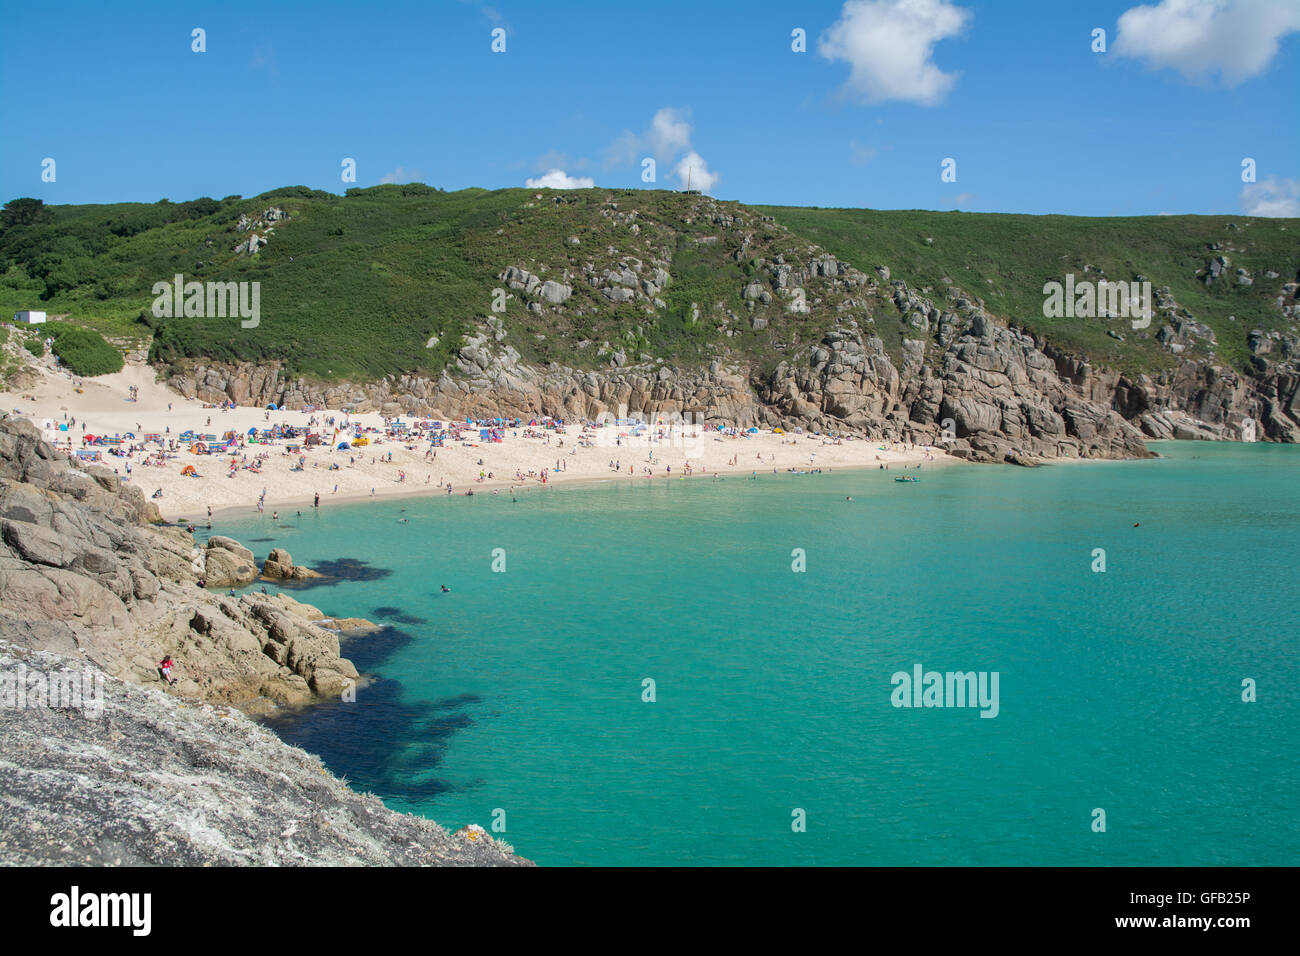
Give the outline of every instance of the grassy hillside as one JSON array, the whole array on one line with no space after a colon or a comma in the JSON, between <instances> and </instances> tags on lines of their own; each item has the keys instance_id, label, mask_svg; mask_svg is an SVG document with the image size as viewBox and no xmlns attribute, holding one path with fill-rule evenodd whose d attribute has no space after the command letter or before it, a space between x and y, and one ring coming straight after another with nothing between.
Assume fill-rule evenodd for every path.
<instances>
[{"instance_id":1,"label":"grassy hillside","mask_svg":"<svg viewBox=\"0 0 1300 956\"><path fill-rule=\"evenodd\" d=\"M98 330L118 345L150 343L156 359L281 360L298 373L318 378L362 380L403 373L436 374L488 315L502 271L511 266L572 286L573 297L558 308L544 307L532 296L513 292L501 317L510 343L529 361L591 367L607 366L613 350L688 364L723 356L767 362L829 327L846 303L831 297L813 299L808 314L742 300L742 288L777 257L806 266L814 243L871 275L878 263L940 304L949 283L983 299L990 311L1110 365L1151 369L1171 360L1148 331L1115 341L1100 320L1042 318L1042 284L1092 265L1114 280L1143 274L1217 332L1219 358L1241 366L1248 330L1282 323L1274 298L1300 267L1300 221L1233 217L1167 217L1115 219L749 207L666 191L598 189L564 192L517 189L449 193L416 184L350 190L345 197L294 186L255 197L173 203L15 208L12 202L0 227L0 311L35 307ZM180 273L188 280L261 282L261 322L256 329L242 329L238 319L154 318L152 285ZM589 281L631 258L672 278L652 299L613 303ZM242 216L255 220L273 206L289 217L256 230L268 243L253 254L235 250L251 233L237 227ZM1230 275L1209 289L1195 275L1213 255L1231 259ZM873 306L882 337L893 347L904 329L890 308ZM1237 266L1251 270L1256 284L1247 288L1230 281Z\"/></svg>"},{"instance_id":2,"label":"grassy hillside","mask_svg":"<svg viewBox=\"0 0 1300 956\"><path fill-rule=\"evenodd\" d=\"M1050 341L1117 368L1148 369L1170 361L1154 339L1158 321L1144 334L1135 333L1125 322L1043 317L1044 284L1074 273L1076 281L1097 279L1097 267L1113 282L1145 275L1155 289L1168 285L1175 300L1217 333L1219 359L1238 368L1246 362L1246 334L1253 328L1288 328L1274 301L1284 283L1296 281L1300 263L1300 220L1218 216L1171 216L1111 218L774 207L761 209L863 271L883 263L912 286L944 290L948 281L983 299L987 310L1015 324L1046 335ZM1218 254L1230 259L1229 275L1209 287L1195 274ZM1255 283L1247 288L1231 280L1238 266L1251 272ZM1123 344L1105 334L1108 327L1126 335ZM1274 280L1264 277L1269 270L1279 274Z\"/></svg>"}]
</instances>

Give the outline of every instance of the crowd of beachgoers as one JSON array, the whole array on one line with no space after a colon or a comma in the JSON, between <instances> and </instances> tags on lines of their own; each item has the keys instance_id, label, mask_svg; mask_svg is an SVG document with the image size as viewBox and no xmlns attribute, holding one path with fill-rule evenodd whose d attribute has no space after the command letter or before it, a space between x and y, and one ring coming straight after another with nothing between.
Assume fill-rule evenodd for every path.
<instances>
[{"instance_id":1,"label":"crowd of beachgoers","mask_svg":"<svg viewBox=\"0 0 1300 956\"><path fill-rule=\"evenodd\" d=\"M680 416L604 415L589 421L566 421L544 416L452 421L444 417L391 417L342 409L251 407L191 401L159 384L148 366L130 365L120 373L82 381L61 370L42 369L39 384L0 395L6 413L25 415L41 427L48 441L83 460L111 467L123 480L138 485L169 520L201 520L225 509L258 509L274 514L281 509L392 495L512 493L579 480L721 478L728 475L815 474L838 468L915 468L955 461L940 449L840 435L685 421Z\"/></svg>"}]
</instances>

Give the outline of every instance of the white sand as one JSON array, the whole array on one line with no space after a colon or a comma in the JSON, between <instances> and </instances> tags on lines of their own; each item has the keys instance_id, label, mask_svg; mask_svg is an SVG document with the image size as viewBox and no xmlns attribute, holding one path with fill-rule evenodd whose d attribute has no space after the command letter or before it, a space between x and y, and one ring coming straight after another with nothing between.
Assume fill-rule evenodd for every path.
<instances>
[{"instance_id":1,"label":"white sand","mask_svg":"<svg viewBox=\"0 0 1300 956\"><path fill-rule=\"evenodd\" d=\"M160 467L142 464L143 454L121 459L103 452L102 463L126 476L126 462L132 463L131 481L149 494L161 487L164 496L156 501L165 519L206 521L206 509L252 509L265 488L265 512L309 506L317 493L322 504L378 497L445 494L448 482L456 495L500 488L541 486L540 473L548 470L547 485L607 479L640 480L679 477L691 466L694 480L707 480L714 474L877 467L884 462L894 470L923 463L923 470L960 461L936 449L896 445L882 451L879 442L845 440L837 445L817 436L770 433L723 437L693 426L676 426L667 441L614 444L620 430L611 426L587 435L599 442L595 447L578 447L581 422L534 438L524 437L524 428L506 430L503 443L479 443L475 429L470 448L449 440L427 461L428 440L406 443L371 434L371 445L343 452L324 446L304 450L305 470L291 471L299 456L286 452L288 441L246 446L241 465L266 452L260 475L241 468L229 478L230 455L195 455L184 449ZM0 392L0 409L20 412L38 425L75 419L77 425L66 432L45 432L63 448L82 449L82 433L97 435L161 433L176 439L186 430L219 435L281 425L305 426L311 416L345 418L339 411L267 411L255 408L209 409L156 383L154 370L145 365L128 365L121 373L76 382L66 373L38 366L43 382L20 392ZM351 415L351 421L383 429L381 414ZM181 477L182 467L193 464L202 477ZM128 399L131 385L138 387L138 401ZM334 430L319 424L315 429L329 437ZM492 472L492 480L477 481L480 472ZM611 460L621 462L621 472L610 469Z\"/></svg>"}]
</instances>

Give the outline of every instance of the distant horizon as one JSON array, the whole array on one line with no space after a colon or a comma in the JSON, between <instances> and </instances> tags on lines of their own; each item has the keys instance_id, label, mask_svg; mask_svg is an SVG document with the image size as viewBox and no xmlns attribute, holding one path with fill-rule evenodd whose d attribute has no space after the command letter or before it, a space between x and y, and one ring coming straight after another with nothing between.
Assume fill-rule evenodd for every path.
<instances>
[{"instance_id":1,"label":"distant horizon","mask_svg":"<svg viewBox=\"0 0 1300 956\"><path fill-rule=\"evenodd\" d=\"M710 199L720 202L735 202L751 208L780 208L875 212L909 212L943 214L956 213L977 216L1026 216L1040 218L1056 217L1080 219L1203 218L1232 217L1243 219L1300 219L1300 215L1280 217L1247 214L1239 211L1219 212L1175 212L1095 215L1055 212L1034 213L1002 210L974 210L909 207L852 206L755 202L710 195ZM435 189L450 195L464 192L477 191L488 193L513 190L562 193L588 191L641 192L666 192L685 194L685 189L641 188L629 186L599 186L564 189L546 186L510 186L490 187L469 185L453 190L419 180L405 183L378 183L356 188L367 190L384 186L400 187L414 185ZM166 197L154 200L119 199L100 202L54 203L42 200L47 207L111 206L128 204L155 205L165 201L177 205L205 198L221 201L232 196L238 196L240 201L251 200L288 189L302 188L330 194L339 198L346 198L346 192L297 183L273 187L248 195L234 193L220 196L208 193L177 199ZM13 196L3 199L4 204L21 199L41 198L33 196Z\"/></svg>"}]
</instances>

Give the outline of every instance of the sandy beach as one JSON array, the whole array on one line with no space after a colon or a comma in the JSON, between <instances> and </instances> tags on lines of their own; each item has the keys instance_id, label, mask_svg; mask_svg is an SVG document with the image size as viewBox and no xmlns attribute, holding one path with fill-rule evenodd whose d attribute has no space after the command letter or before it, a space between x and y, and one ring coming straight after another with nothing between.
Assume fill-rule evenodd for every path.
<instances>
[{"instance_id":1,"label":"sandy beach","mask_svg":"<svg viewBox=\"0 0 1300 956\"><path fill-rule=\"evenodd\" d=\"M0 407L34 421L61 450L100 452L102 463L152 496L160 488L162 495L154 500L166 520L206 522L208 514L255 509L263 493L265 512L311 506L317 494L321 505L383 497L473 493L521 487L546 486L597 480L707 479L714 475L867 468L924 469L960 462L939 449L846 439L836 443L822 436L777 433L723 434L680 422L641 431L613 425L584 430L583 423L570 422L561 427L505 427L500 442L483 442L476 427L434 449L428 437L391 437L380 413L345 415L337 410L304 411L206 407L157 383L152 367L132 363L116 374L81 380L43 363L36 366L41 381L18 391L0 392ZM243 436L278 425L311 430L334 442L308 447L299 438L247 443L235 453L194 454L179 438L184 433ZM133 433L119 448L141 445L146 434L160 434L166 446L177 443L158 466L158 444L119 458L106 446L83 446L83 435L118 436ZM345 450L336 447L360 424L369 444ZM350 431L334 436L346 420ZM191 465L198 477L181 475Z\"/></svg>"}]
</instances>

